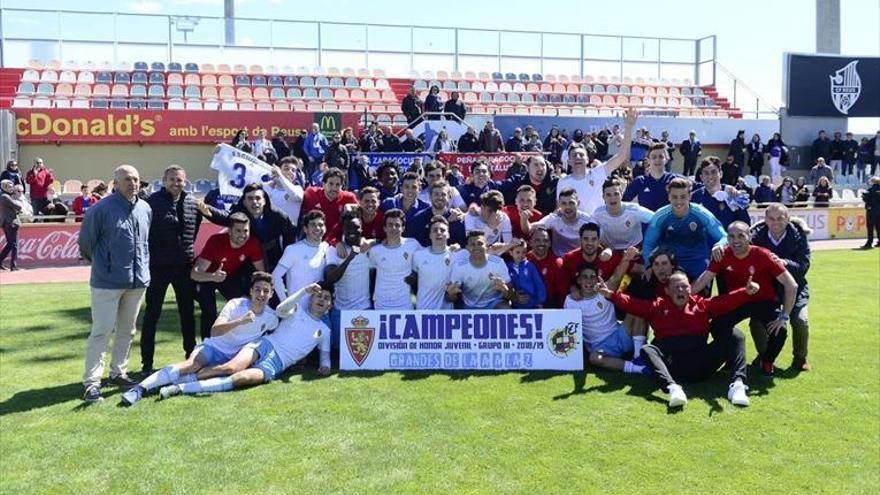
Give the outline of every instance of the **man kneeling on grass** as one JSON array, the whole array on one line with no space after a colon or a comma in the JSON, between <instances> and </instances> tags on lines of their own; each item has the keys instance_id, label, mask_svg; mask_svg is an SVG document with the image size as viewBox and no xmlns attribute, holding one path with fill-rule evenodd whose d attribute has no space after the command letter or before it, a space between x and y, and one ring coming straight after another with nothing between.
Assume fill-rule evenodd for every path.
<instances>
[{"instance_id":1,"label":"man kneeling on grass","mask_svg":"<svg viewBox=\"0 0 880 495\"><path fill-rule=\"evenodd\" d=\"M678 381L701 381L707 379L726 363L732 368L732 381L728 390L728 398L735 406L749 406L745 383L746 377L745 344L744 334L734 327L727 332L719 332L711 343L707 343L710 321L743 305L761 289L751 278L745 286L720 296L707 298L692 293L687 274L678 269L670 277L666 291L667 297L660 297L652 301L637 299L625 294L613 291L600 281L597 290L618 308L647 320L654 330L655 338L652 343L642 348L642 353L663 387L669 394L669 407L683 407L688 400Z\"/></svg>"},{"instance_id":2,"label":"man kneeling on grass","mask_svg":"<svg viewBox=\"0 0 880 495\"><path fill-rule=\"evenodd\" d=\"M122 395L121 404L125 406L132 406L147 393L165 385L196 380L195 373L207 367L222 364L234 358L244 346L254 341L277 327L279 321L275 312L267 306L273 294L273 276L266 272L258 271L253 273L248 297L230 299L226 304L211 328L211 336L196 347L188 359L180 363L170 365L152 374L136 386Z\"/></svg>"},{"instance_id":3,"label":"man kneeling on grass","mask_svg":"<svg viewBox=\"0 0 880 495\"><path fill-rule=\"evenodd\" d=\"M331 330L321 319L330 310L332 303L332 290L331 285L323 283L311 284L297 291L279 304L275 310L281 321L276 331L242 348L235 357L223 364L202 369L197 374L198 381L168 385L160 389L160 396L164 399L175 395L223 392L270 382L288 368L305 357L317 346L320 350L320 366L317 373L326 377L330 372ZM297 303L306 294L310 295L307 308L299 311Z\"/></svg>"}]
</instances>

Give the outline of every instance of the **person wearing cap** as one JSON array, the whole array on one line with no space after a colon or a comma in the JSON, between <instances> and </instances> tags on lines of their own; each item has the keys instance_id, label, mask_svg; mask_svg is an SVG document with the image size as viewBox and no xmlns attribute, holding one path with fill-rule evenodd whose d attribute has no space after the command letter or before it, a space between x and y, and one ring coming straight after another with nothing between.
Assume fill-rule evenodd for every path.
<instances>
[{"instance_id":1,"label":"person wearing cap","mask_svg":"<svg viewBox=\"0 0 880 495\"><path fill-rule=\"evenodd\" d=\"M701 143L697 138L696 131L692 130L689 133L689 138L683 141L678 149L684 158L684 164L683 175L688 176L688 177L694 175L698 160L702 153Z\"/></svg>"}]
</instances>

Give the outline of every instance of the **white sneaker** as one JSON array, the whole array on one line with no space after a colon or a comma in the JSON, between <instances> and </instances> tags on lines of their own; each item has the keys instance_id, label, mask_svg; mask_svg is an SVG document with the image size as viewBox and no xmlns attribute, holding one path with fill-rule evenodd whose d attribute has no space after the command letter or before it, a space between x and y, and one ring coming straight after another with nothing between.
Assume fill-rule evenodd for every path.
<instances>
[{"instance_id":1,"label":"white sneaker","mask_svg":"<svg viewBox=\"0 0 880 495\"><path fill-rule=\"evenodd\" d=\"M751 404L746 392L748 387L738 380L730 384L728 394L728 398L732 404L737 406L746 407Z\"/></svg>"},{"instance_id":2,"label":"white sneaker","mask_svg":"<svg viewBox=\"0 0 880 495\"><path fill-rule=\"evenodd\" d=\"M669 407L680 407L684 406L687 402L687 397L684 391L680 385L676 384L668 386L669 394L669 401L668 403Z\"/></svg>"},{"instance_id":3,"label":"white sneaker","mask_svg":"<svg viewBox=\"0 0 880 495\"><path fill-rule=\"evenodd\" d=\"M181 388L177 385L169 385L161 388L159 392L160 398L164 400L176 395L181 395Z\"/></svg>"}]
</instances>

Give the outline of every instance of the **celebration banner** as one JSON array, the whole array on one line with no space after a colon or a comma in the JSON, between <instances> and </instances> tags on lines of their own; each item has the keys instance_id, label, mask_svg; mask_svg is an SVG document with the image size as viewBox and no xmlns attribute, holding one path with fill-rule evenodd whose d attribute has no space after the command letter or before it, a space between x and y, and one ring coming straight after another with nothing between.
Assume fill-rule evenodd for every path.
<instances>
[{"instance_id":1,"label":"celebration banner","mask_svg":"<svg viewBox=\"0 0 880 495\"><path fill-rule=\"evenodd\" d=\"M401 311L367 310L359 311L343 310L341 314L340 351L340 370L403 370L426 369L449 370L583 370L583 345L580 312L575 310L513 310L497 311L485 310Z\"/></svg>"},{"instance_id":2,"label":"celebration banner","mask_svg":"<svg viewBox=\"0 0 880 495\"><path fill-rule=\"evenodd\" d=\"M360 113L335 113L260 111L117 110L99 109L31 109L15 108L17 139L19 143L34 143L47 142L72 143L214 143L231 141L236 131L243 128L251 139L258 136L264 131L269 138L279 131L283 131L289 136L296 136L316 122L325 135L334 135L346 127L356 127Z\"/></svg>"},{"instance_id":3,"label":"celebration banner","mask_svg":"<svg viewBox=\"0 0 880 495\"><path fill-rule=\"evenodd\" d=\"M489 162L491 175L494 180L501 180L505 179L507 170L513 163L517 155L522 156L525 162L526 157L533 155L540 155L540 153L532 152L528 152L510 153L502 152L500 153L438 153L436 158L440 161L449 165L457 165L460 169L462 174L467 178L470 174L470 169L473 164L480 160L485 160Z\"/></svg>"}]
</instances>

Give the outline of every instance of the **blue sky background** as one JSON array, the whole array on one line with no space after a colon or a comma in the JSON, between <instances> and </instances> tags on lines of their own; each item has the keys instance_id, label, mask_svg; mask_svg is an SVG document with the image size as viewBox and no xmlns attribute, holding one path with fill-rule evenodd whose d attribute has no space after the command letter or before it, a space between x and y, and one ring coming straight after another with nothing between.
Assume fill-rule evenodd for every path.
<instances>
[{"instance_id":1,"label":"blue sky background","mask_svg":"<svg viewBox=\"0 0 880 495\"><path fill-rule=\"evenodd\" d=\"M741 0L734 2L712 2L688 0L609 2L568 2L548 3L514 0L503 2L449 0L434 2L407 2L383 0L294 1L290 0L237 0L236 16L253 18L433 26L643 36L698 38L715 34L718 38L717 60L774 106L782 104L782 58L784 52L815 52L815 0ZM81 0L75 3L61 0L42 0L38 5L40 9L71 9L106 12L217 16L223 13L223 0L135 0L111 2L92 0ZM880 55L880 3L876 0L841 0L842 52L849 55ZM239 28L239 41L260 43L266 35L261 28L248 33L247 25ZM35 8L35 2L28 0L0 0L0 6L10 8ZM871 129L880 125L880 119L860 119L850 127ZM275 35L297 39L296 28ZM43 24L40 28L56 34L57 28ZM564 50L568 47L548 47L545 41L545 51ZM154 33L145 36L167 37L167 32ZM81 29L94 31L95 26L83 25ZM371 37L371 44L382 41Z\"/></svg>"}]
</instances>

